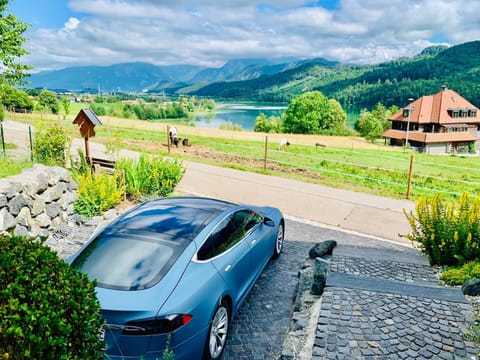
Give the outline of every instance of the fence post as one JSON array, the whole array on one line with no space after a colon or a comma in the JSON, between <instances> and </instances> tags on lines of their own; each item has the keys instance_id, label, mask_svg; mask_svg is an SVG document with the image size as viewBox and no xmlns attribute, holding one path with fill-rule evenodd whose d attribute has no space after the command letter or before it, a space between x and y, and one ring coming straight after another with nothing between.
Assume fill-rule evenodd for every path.
<instances>
[{"instance_id":1,"label":"fence post","mask_svg":"<svg viewBox=\"0 0 480 360\"><path fill-rule=\"evenodd\" d=\"M413 170L413 165L414 155L411 155L410 162L409 172L408 179L407 191L406 195L406 199L409 199L410 195L412 178Z\"/></svg>"},{"instance_id":2,"label":"fence post","mask_svg":"<svg viewBox=\"0 0 480 360\"><path fill-rule=\"evenodd\" d=\"M167 125L166 129L167 137L167 144L168 152L170 155L170 145L171 147L170 140L170 125Z\"/></svg>"},{"instance_id":3,"label":"fence post","mask_svg":"<svg viewBox=\"0 0 480 360\"><path fill-rule=\"evenodd\" d=\"M30 150L30 155L32 163L34 161L33 152L33 142L32 135L31 126L29 126L29 134Z\"/></svg>"},{"instance_id":4,"label":"fence post","mask_svg":"<svg viewBox=\"0 0 480 360\"><path fill-rule=\"evenodd\" d=\"M3 124L4 123L0 122L0 128L1 138L3 154L4 158L6 158L6 150L4 137Z\"/></svg>"},{"instance_id":5,"label":"fence post","mask_svg":"<svg viewBox=\"0 0 480 360\"><path fill-rule=\"evenodd\" d=\"M265 139L265 144L264 161L264 170L266 170L267 162L268 143L268 136L266 136Z\"/></svg>"}]
</instances>

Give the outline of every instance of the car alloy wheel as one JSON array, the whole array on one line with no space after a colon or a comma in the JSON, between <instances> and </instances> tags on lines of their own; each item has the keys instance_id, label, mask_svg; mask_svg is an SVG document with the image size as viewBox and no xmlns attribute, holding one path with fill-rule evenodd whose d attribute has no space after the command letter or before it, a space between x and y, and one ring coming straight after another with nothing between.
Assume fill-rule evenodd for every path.
<instances>
[{"instance_id":1,"label":"car alloy wheel","mask_svg":"<svg viewBox=\"0 0 480 360\"><path fill-rule=\"evenodd\" d=\"M226 344L229 328L229 310L228 305L223 300L216 310L211 322L208 339L207 340L207 359L219 359L222 354Z\"/></svg>"},{"instance_id":2,"label":"car alloy wheel","mask_svg":"<svg viewBox=\"0 0 480 360\"><path fill-rule=\"evenodd\" d=\"M284 238L284 226L283 222L281 223L280 224L277 233L275 244L274 252L273 254L273 258L278 258L283 248Z\"/></svg>"}]
</instances>

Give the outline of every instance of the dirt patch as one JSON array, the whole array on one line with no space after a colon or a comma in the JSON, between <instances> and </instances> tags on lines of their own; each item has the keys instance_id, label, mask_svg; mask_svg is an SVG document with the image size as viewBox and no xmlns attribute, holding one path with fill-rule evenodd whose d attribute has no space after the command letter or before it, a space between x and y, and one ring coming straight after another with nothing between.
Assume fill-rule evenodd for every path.
<instances>
[{"instance_id":1,"label":"dirt patch","mask_svg":"<svg viewBox=\"0 0 480 360\"><path fill-rule=\"evenodd\" d=\"M285 173L305 177L312 179L322 179L321 175L304 168L302 168L280 164L274 161L269 161L265 164L264 159L246 157L238 155L219 152L209 147L201 145L194 145L190 147L181 146L170 148L170 153L180 155L185 158L222 164L229 164L238 167L244 167L252 169L265 170ZM127 148L134 149L139 149L146 150L152 153L163 151L167 151L168 147L167 143L161 143L153 141L137 140L123 140L122 145Z\"/></svg>"}]
</instances>

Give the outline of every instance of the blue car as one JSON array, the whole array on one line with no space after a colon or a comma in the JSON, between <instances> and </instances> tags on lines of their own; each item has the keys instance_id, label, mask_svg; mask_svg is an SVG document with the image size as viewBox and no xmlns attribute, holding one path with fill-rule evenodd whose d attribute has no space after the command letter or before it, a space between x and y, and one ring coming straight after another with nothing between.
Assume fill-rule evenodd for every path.
<instances>
[{"instance_id":1,"label":"blue car","mask_svg":"<svg viewBox=\"0 0 480 360\"><path fill-rule=\"evenodd\" d=\"M106 322L104 329L105 352L109 359L161 359L166 348L175 354L175 360L221 359L227 340L230 322L270 259L278 257L283 249L285 223L281 212L277 208L240 205L215 199L198 197L172 197L144 202L121 215L116 220L93 236L69 261L70 265L97 280L97 294Z\"/></svg>"}]
</instances>

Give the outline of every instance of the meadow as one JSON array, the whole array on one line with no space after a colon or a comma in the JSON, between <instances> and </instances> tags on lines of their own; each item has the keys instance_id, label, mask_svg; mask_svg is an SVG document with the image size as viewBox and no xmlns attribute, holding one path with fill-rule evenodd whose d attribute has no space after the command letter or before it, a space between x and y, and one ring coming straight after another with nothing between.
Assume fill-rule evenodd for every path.
<instances>
[{"instance_id":1,"label":"meadow","mask_svg":"<svg viewBox=\"0 0 480 360\"><path fill-rule=\"evenodd\" d=\"M442 155L420 154L404 148L387 146L381 141L371 143L357 137L340 137L309 135L264 134L245 131L233 131L177 125L180 137L188 137L193 145L189 147L169 148L167 144L166 130L169 123L102 117L102 125L95 128L96 136L89 141L105 143L112 156L120 149L124 148L154 154L166 155L185 160L192 160L261 173L294 178L304 181L323 184L334 187L370 193L395 198L406 198L410 169L412 169L410 199L438 194L448 198L457 198L463 193L467 191L474 195L480 194L480 157L466 154ZM36 126L47 126L54 123L61 123L72 137L80 137L78 130L72 123L77 111L72 109L70 116L58 116L35 114L24 115L14 114L7 114L6 118ZM284 151L278 151L278 140L283 137L288 137L291 145Z\"/></svg>"}]
</instances>

